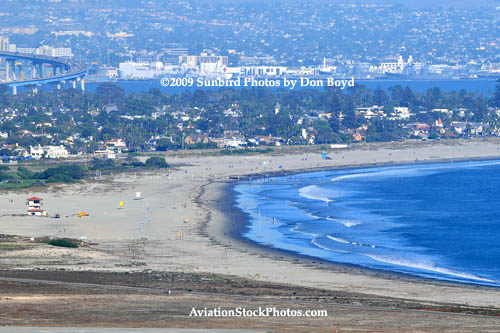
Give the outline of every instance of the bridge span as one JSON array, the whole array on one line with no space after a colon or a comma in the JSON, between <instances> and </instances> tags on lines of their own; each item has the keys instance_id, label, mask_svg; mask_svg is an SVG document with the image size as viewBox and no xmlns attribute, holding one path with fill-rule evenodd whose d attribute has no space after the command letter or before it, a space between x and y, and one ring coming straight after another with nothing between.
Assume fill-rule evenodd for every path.
<instances>
[{"instance_id":1,"label":"bridge span","mask_svg":"<svg viewBox=\"0 0 500 333\"><path fill-rule=\"evenodd\" d=\"M17 94L17 88L24 86L28 87L36 94L39 86L50 83L57 84L57 88L61 90L61 85L67 82L72 83L73 89L77 88L78 81L83 92L85 89L85 82L84 78L87 72L86 68L79 64L63 59L37 55L0 51L0 59L4 62L5 72L5 79L0 81L0 85L6 85L12 88L13 94Z\"/></svg>"}]
</instances>

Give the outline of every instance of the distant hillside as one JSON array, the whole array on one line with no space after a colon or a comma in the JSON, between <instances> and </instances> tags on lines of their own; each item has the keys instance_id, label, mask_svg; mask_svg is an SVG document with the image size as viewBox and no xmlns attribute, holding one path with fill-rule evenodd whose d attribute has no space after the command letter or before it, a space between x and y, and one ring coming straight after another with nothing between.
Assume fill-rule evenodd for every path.
<instances>
[{"instance_id":1,"label":"distant hillside","mask_svg":"<svg viewBox=\"0 0 500 333\"><path fill-rule=\"evenodd\" d=\"M473 8L482 7L500 7L500 0L424 0L413 1L409 0L354 0L356 1L348 0L313 0L307 2L314 3L314 2L319 3L323 2L343 4L343 3L354 4L387 4L415 8L446 8L453 7L458 8L475 7ZM191 0L191 2L205 2L209 1L213 3L221 2L222 3L263 3L267 4L275 2L306 2L303 0ZM139 2L140 0L134 0ZM127 0L130 1L135 1L133 0Z\"/></svg>"},{"instance_id":2,"label":"distant hillside","mask_svg":"<svg viewBox=\"0 0 500 333\"><path fill-rule=\"evenodd\" d=\"M362 0L355 2L364 3L362 2L371 3L387 4L402 5L407 7L420 8L428 8L451 7L480 7L484 6L493 7L500 6L500 0L455 0L451 1L447 0L421 0L417 1L399 0Z\"/></svg>"}]
</instances>

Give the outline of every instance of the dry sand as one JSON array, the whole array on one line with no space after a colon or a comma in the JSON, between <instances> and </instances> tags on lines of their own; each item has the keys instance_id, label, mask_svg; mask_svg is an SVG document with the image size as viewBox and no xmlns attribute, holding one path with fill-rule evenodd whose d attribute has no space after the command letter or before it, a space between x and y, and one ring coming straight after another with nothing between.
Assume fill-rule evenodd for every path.
<instances>
[{"instance_id":1,"label":"dry sand","mask_svg":"<svg viewBox=\"0 0 500 333\"><path fill-rule=\"evenodd\" d=\"M406 145L392 144L359 147L355 149L327 151L332 160L322 160L320 151L310 152L248 156L213 156L191 155L182 157L167 155L167 163L187 165L170 171L170 176L160 173L115 175L112 180L82 183L43 190L1 194L0 233L33 237L49 236L78 238L83 237L97 245L76 250L54 249L52 253L40 253L37 247L27 250L9 250L1 261L2 268L63 268L73 270L125 271L150 269L159 271L206 272L234 275L261 281L266 281L408 299L485 307L500 308L500 289L424 281L420 279L378 273L353 268L315 263L310 259L293 257L279 252L266 250L224 235L228 226L227 221L233 212L223 212L217 207L227 198L222 191L227 185L229 177L280 170L280 165L287 170L348 166L395 162L434 161L445 159L484 158L500 157L500 140L462 142L458 141ZM26 209L24 202L30 195L44 198L44 208L52 215L58 213L63 218L57 219L11 215L24 213ZM91 216L82 219L71 216L78 211L87 211ZM135 192L141 192L144 200L134 200ZM124 209L119 209L119 202L124 201ZM244 223L239 220L229 222Z\"/></svg>"}]
</instances>

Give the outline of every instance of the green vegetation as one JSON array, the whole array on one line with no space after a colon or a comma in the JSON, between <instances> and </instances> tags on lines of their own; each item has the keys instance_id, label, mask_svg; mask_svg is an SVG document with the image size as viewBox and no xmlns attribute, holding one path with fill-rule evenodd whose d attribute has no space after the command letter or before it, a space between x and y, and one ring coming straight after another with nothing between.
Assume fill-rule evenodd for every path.
<instances>
[{"instance_id":1,"label":"green vegetation","mask_svg":"<svg viewBox=\"0 0 500 333\"><path fill-rule=\"evenodd\" d=\"M273 152L273 148L257 149L253 149L245 148L243 149L224 149L220 151L221 156L222 155L239 155L258 154L264 154L268 153Z\"/></svg>"},{"instance_id":2,"label":"green vegetation","mask_svg":"<svg viewBox=\"0 0 500 333\"><path fill-rule=\"evenodd\" d=\"M140 162L135 156L131 155L125 161L105 160L94 158L90 164L86 166L77 164L69 164L45 167L37 163L29 166L18 166L20 167L12 166L0 165L0 189L7 190L11 190L27 188L37 186L44 186L51 183L74 183L80 181L85 178L94 177L97 172L125 172L135 170L144 170L152 168L168 168L170 167L163 157L149 157L145 163Z\"/></svg>"},{"instance_id":3,"label":"green vegetation","mask_svg":"<svg viewBox=\"0 0 500 333\"><path fill-rule=\"evenodd\" d=\"M236 137L260 145L273 145L277 143L291 145L343 143L362 140L369 142L402 140L413 136L410 123L421 123L434 127L439 118L443 123L438 137L470 136L476 134L468 130L453 133L452 122L473 123L482 125L482 135L494 135L500 133L500 117L497 111L500 106L500 83L490 98L475 92L460 91L454 92L445 92L435 87L423 93L413 92L410 88L397 85L385 90L378 88L373 90L358 84L343 91L337 88L289 90L253 89L222 89L206 91L185 92L172 95L155 91L125 94L123 89L111 84L103 84L94 92L78 93L72 90L59 91L55 93L42 91L36 96L26 94L6 95L0 101L0 109L6 110L5 115L0 115L0 131L9 135L0 139L2 156L15 156L20 153L14 146L26 149L33 145L64 145L72 152L92 152L102 148L107 140L119 138L124 140L130 153L146 153L152 149L159 151L186 149L213 149L227 137ZM366 109L377 105L377 114L367 118L361 109ZM409 108L406 117L399 117L398 113L401 107ZM134 162L126 163L130 166L141 166ZM5 170L0 170L5 180Z\"/></svg>"},{"instance_id":4,"label":"green vegetation","mask_svg":"<svg viewBox=\"0 0 500 333\"><path fill-rule=\"evenodd\" d=\"M74 165L64 165L53 167L49 167L42 171L36 172L24 166L19 166L16 171L15 167L10 168L6 166L0 166L0 189L20 189L35 186L43 186L48 183L73 183L78 181L87 176L86 170L81 166L72 164Z\"/></svg>"},{"instance_id":5,"label":"green vegetation","mask_svg":"<svg viewBox=\"0 0 500 333\"><path fill-rule=\"evenodd\" d=\"M76 248L80 247L75 243L71 241L64 239L54 239L56 240L51 240L47 241L47 244L50 245L58 247L72 248Z\"/></svg>"},{"instance_id":6,"label":"green vegetation","mask_svg":"<svg viewBox=\"0 0 500 333\"><path fill-rule=\"evenodd\" d=\"M0 251L4 251L21 250L27 249L31 246L24 244L14 243L8 242L2 243L4 242L0 242Z\"/></svg>"},{"instance_id":7,"label":"green vegetation","mask_svg":"<svg viewBox=\"0 0 500 333\"><path fill-rule=\"evenodd\" d=\"M43 180L48 183L61 182L68 183L72 183L77 181L81 179L85 176L85 171L82 166L76 165L66 165L62 166L49 168L42 172L36 173L33 176L33 178Z\"/></svg>"},{"instance_id":8,"label":"green vegetation","mask_svg":"<svg viewBox=\"0 0 500 333\"><path fill-rule=\"evenodd\" d=\"M155 168L168 168L169 166L165 159L161 157L149 157L145 164L146 167Z\"/></svg>"}]
</instances>

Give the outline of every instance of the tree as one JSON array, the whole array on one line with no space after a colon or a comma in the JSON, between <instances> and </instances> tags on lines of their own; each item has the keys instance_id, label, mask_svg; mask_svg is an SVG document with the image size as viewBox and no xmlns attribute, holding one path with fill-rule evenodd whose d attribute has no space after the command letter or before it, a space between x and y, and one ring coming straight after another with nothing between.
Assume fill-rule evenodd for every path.
<instances>
[{"instance_id":1,"label":"tree","mask_svg":"<svg viewBox=\"0 0 500 333\"><path fill-rule=\"evenodd\" d=\"M97 99L101 101L104 104L111 105L109 104L123 105L125 97L125 93L123 89L116 85L109 83L103 83L96 88L96 95Z\"/></svg>"},{"instance_id":2,"label":"tree","mask_svg":"<svg viewBox=\"0 0 500 333\"><path fill-rule=\"evenodd\" d=\"M492 102L492 106L500 108L500 79L498 79L497 82L496 88L493 97Z\"/></svg>"},{"instance_id":3,"label":"tree","mask_svg":"<svg viewBox=\"0 0 500 333\"><path fill-rule=\"evenodd\" d=\"M65 165L63 166L49 168L42 172L36 173L34 174L34 178L40 179L47 180L47 182L73 182L80 179L84 178L84 173L82 167L78 165Z\"/></svg>"},{"instance_id":4,"label":"tree","mask_svg":"<svg viewBox=\"0 0 500 333\"><path fill-rule=\"evenodd\" d=\"M435 108L440 100L441 96L441 91L438 87L434 87L427 90L425 100L426 106L428 110L431 110Z\"/></svg>"},{"instance_id":5,"label":"tree","mask_svg":"<svg viewBox=\"0 0 500 333\"><path fill-rule=\"evenodd\" d=\"M17 173L20 177L26 179L33 178L34 174L34 172L25 167L22 167L22 166L18 168Z\"/></svg>"},{"instance_id":6,"label":"tree","mask_svg":"<svg viewBox=\"0 0 500 333\"><path fill-rule=\"evenodd\" d=\"M339 142L342 141L341 137L336 133L331 128L326 121L319 121L316 128L317 129L316 142L316 143L320 144L329 143Z\"/></svg>"},{"instance_id":7,"label":"tree","mask_svg":"<svg viewBox=\"0 0 500 333\"><path fill-rule=\"evenodd\" d=\"M391 97L392 101L398 104L402 103L402 101L404 98L404 92L403 88L399 85L395 85L397 86L390 87L389 90L391 94Z\"/></svg>"},{"instance_id":8,"label":"tree","mask_svg":"<svg viewBox=\"0 0 500 333\"><path fill-rule=\"evenodd\" d=\"M380 106L384 106L389 100L389 99L385 91L378 86L376 90L375 88L373 100L374 104Z\"/></svg>"}]
</instances>

